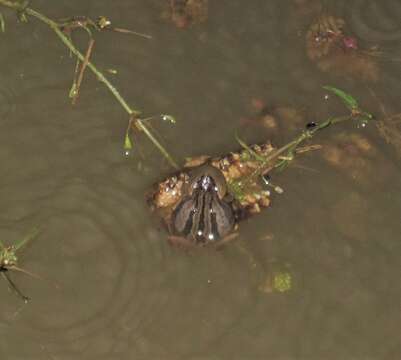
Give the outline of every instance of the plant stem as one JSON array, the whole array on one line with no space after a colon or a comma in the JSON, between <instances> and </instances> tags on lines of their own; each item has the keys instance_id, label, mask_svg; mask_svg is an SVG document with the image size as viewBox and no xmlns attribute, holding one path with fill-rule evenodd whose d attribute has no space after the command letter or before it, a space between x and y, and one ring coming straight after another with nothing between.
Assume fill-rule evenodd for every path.
<instances>
[{"instance_id":1,"label":"plant stem","mask_svg":"<svg viewBox=\"0 0 401 360\"><path fill-rule=\"evenodd\" d=\"M83 78L83 76L93 49L94 43L94 42L93 38L90 38L88 48L85 55L85 59L81 66L76 83L75 93L73 94L72 103L74 106L76 103L78 98L81 85Z\"/></svg>"},{"instance_id":2,"label":"plant stem","mask_svg":"<svg viewBox=\"0 0 401 360\"><path fill-rule=\"evenodd\" d=\"M24 303L28 303L30 299L22 293L16 285L11 279L8 273L6 272L9 270L2 270L1 272L2 276L6 279L9 284L11 288L24 302Z\"/></svg>"},{"instance_id":3,"label":"plant stem","mask_svg":"<svg viewBox=\"0 0 401 360\"><path fill-rule=\"evenodd\" d=\"M261 165L254 170L251 174L242 179L241 183L242 188L244 188L256 179L257 176L264 174L270 171L276 167L271 162L276 159L285 152L290 151L294 152L298 147L301 143L308 139L311 139L317 131L334 124L349 120L354 117L358 117L359 116L348 115L344 115L327 120L314 128L310 130L303 131L297 138L285 145L278 149L274 151L269 155L263 158Z\"/></svg>"},{"instance_id":4,"label":"plant stem","mask_svg":"<svg viewBox=\"0 0 401 360\"><path fill-rule=\"evenodd\" d=\"M143 131L146 135L158 149L167 160L175 169L179 168L177 164L171 156L138 117L142 113L138 110L131 108L119 92L95 65L91 61L87 61L87 66L110 91L125 110L130 116L130 118L135 118L135 122L139 129ZM36 18L48 25L68 48L80 61L85 62L85 56L77 49L66 35L60 29L59 24L42 14L28 7L23 7L21 3L8 0L0 0L0 5L19 11Z\"/></svg>"}]
</instances>

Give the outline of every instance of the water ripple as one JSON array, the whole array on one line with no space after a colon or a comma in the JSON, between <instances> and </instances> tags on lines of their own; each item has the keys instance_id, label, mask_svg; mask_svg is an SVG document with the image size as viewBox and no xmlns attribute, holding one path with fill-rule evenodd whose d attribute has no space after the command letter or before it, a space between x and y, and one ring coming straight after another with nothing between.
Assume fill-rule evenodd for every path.
<instances>
[{"instance_id":1,"label":"water ripple","mask_svg":"<svg viewBox=\"0 0 401 360\"><path fill-rule=\"evenodd\" d=\"M54 337L54 341L60 345L60 338L70 347L72 342L76 351L83 351L89 339L111 327L122 315L133 297L135 300L135 317L139 323L147 314L146 307L151 304L146 301L146 288L154 279L146 275L149 271L153 261L144 262L142 253L152 253L151 259L161 259L157 248L152 248L152 242L145 242L146 235L142 238L135 236L137 222L134 217L139 216L138 206L131 211L126 194L109 187L92 188L82 181L77 180L58 190L56 194L48 199L45 206L49 215L43 240L49 243L47 250L54 254L54 272L62 286L62 291L54 293L52 303L47 310L32 313L30 321L32 327ZM47 263L43 258L39 263Z\"/></svg>"},{"instance_id":2,"label":"water ripple","mask_svg":"<svg viewBox=\"0 0 401 360\"><path fill-rule=\"evenodd\" d=\"M396 41L401 39L401 3L396 1L366 0L357 0L352 2L350 18L350 24L357 36L366 41L373 42L379 42Z\"/></svg>"},{"instance_id":3,"label":"water ripple","mask_svg":"<svg viewBox=\"0 0 401 360\"><path fill-rule=\"evenodd\" d=\"M49 274L61 284L61 290L57 291L36 283L28 289L35 300L25 314L27 325L54 354L64 354L69 352L88 358L108 358L116 354L126 357L132 355L151 355L160 356L166 353L183 355L204 349L223 335L241 315L255 288L249 281L250 274L236 261L235 266L221 253L214 252L199 256L186 256L170 248L165 242L165 234L157 232L144 214L147 210L144 203L132 200L133 196L112 183L94 185L78 179L60 187L41 204L43 221L46 225L40 241L46 244L43 253L36 259L31 257L25 266L42 274Z\"/></svg>"}]
</instances>

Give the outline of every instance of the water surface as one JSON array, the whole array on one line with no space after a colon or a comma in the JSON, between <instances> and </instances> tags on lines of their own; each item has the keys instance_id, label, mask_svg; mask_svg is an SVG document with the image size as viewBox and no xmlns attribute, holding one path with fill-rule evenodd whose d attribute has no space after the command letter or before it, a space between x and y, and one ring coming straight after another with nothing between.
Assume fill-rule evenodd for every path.
<instances>
[{"instance_id":1,"label":"water surface","mask_svg":"<svg viewBox=\"0 0 401 360\"><path fill-rule=\"evenodd\" d=\"M13 278L32 301L25 306L7 288L5 281L0 284L0 354L3 359L322 359L400 359L400 292L401 176L399 152L381 138L374 124L362 130L352 124L329 129L315 141L324 145L338 145L342 134L357 133L370 142L372 150L352 167L344 169L329 165L319 153L310 153L273 179L285 189L284 195L273 195L271 208L241 225L239 240L222 251L186 255L167 246L166 235L146 207L144 195L150 185L172 171L143 137L138 142L147 159L138 170L139 156L125 157L121 148L128 118L121 107L93 76L87 72L77 106L71 106L68 96L75 62L51 30L34 19L28 24L17 23L14 14L5 9L6 33L1 35L0 130L0 156L2 167L0 182L0 237L14 242L36 225L43 227L40 236L26 248L20 259L21 266L60 283L60 291L48 283L17 274ZM60 2L37 0L31 6L56 19L76 15L107 16L118 26L152 35L152 40L108 32L97 34L93 60L101 69L114 68L119 72L111 79L131 104L149 114L172 113L179 122L173 127L159 125L169 149L178 158L203 154L221 154L237 148L234 135L246 117L253 116L252 99L261 99L267 104L303 108L309 118L318 119L344 112L342 105L333 99L325 102L321 85L330 84L350 91L368 111L382 117L379 100L390 114L400 112L401 73L396 62L382 62L379 82L372 84L322 73L305 57L304 34L313 17L306 11L312 2L305 1L305 14L296 13L301 1L210 1L208 21L183 31L161 17L166 1L98 0ZM326 2L325 10L345 19L351 31L363 41L375 43L394 56L401 55L401 8L398 0L356 0ZM293 275L293 289L286 293L266 293L260 290L272 261L288 265ZM283 124L279 132L242 127L248 142L271 139L278 146L294 137L295 131ZM87 40L83 31L72 36L83 50Z\"/></svg>"}]
</instances>

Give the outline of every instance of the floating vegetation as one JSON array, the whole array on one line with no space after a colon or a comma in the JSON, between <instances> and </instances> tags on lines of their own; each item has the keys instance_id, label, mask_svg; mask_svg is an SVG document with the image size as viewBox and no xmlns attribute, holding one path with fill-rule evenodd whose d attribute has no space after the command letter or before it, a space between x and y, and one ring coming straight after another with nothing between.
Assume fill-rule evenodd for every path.
<instances>
[{"instance_id":1,"label":"floating vegetation","mask_svg":"<svg viewBox=\"0 0 401 360\"><path fill-rule=\"evenodd\" d=\"M38 276L28 271L23 269L18 266L18 259L17 252L29 242L37 236L39 232L38 228L34 228L29 234L15 244L7 246L0 240L0 272L7 281L10 287L25 303L29 301L29 298L22 293L10 277L9 272L12 271L16 271L21 272L34 277L39 278Z\"/></svg>"},{"instance_id":2,"label":"floating vegetation","mask_svg":"<svg viewBox=\"0 0 401 360\"><path fill-rule=\"evenodd\" d=\"M361 110L358 103L352 96L337 88L327 86L323 88L338 96L349 110L349 114L342 116L330 118L320 123L309 123L297 138L280 148L276 149L268 142L262 144L248 145L237 136L237 141L243 149L221 156L215 157L203 156L187 159L183 169L155 185L147 196L149 205L161 218L164 224L177 243L181 244L203 245L219 242L223 237L218 229L224 229L223 234L227 235L237 227L232 222L233 215L236 223L259 212L270 205L271 189L280 194L284 192L282 188L271 183L269 174L275 170L281 170L287 167L297 155L318 148L314 145L301 146L304 142L308 141L319 131L335 124L346 121L353 120L358 122L359 126L364 126L372 119L372 115ZM225 191L219 191L223 186ZM232 210L227 210L228 205Z\"/></svg>"},{"instance_id":3,"label":"floating vegetation","mask_svg":"<svg viewBox=\"0 0 401 360\"><path fill-rule=\"evenodd\" d=\"M172 167L178 169L178 165L173 158L149 128L143 123L140 111L130 106L117 89L107 78L94 64L90 59L92 55L92 51L95 41L93 37L93 30L101 31L106 30L116 31L120 33L135 34L149 39L151 36L112 26L110 20L105 17L100 17L95 21L87 17L74 17L57 21L49 18L43 14L29 7L29 1L5 0L0 0L0 5L12 9L16 11L19 19L23 22L28 22L28 17L34 17L50 27L69 50L71 54L76 55L77 61L75 68L73 83L69 92L69 96L75 104L79 94L84 73L87 68L94 73L98 80L104 84L123 108L129 114L129 131L135 131L139 130L145 134L167 160ZM89 37L89 42L85 55L75 46L70 35L77 29L84 29L87 33ZM1 14L0 19L0 26L3 31L5 28L4 19ZM125 138L125 145L127 145L127 135Z\"/></svg>"}]
</instances>

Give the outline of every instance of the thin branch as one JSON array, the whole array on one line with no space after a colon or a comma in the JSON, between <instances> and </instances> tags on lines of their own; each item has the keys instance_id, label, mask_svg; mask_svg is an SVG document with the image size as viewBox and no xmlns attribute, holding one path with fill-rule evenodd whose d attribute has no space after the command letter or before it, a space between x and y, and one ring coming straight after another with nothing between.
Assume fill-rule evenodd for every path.
<instances>
[{"instance_id":1,"label":"thin branch","mask_svg":"<svg viewBox=\"0 0 401 360\"><path fill-rule=\"evenodd\" d=\"M79 94L80 87L83 79L84 72L86 68L89 61L90 56L92 52L93 46L95 41L94 41L92 37L89 41L89 44L86 52L84 61L82 63L81 68L79 72L78 78L76 82L74 94L73 95L72 104L75 105L78 98Z\"/></svg>"}]
</instances>

